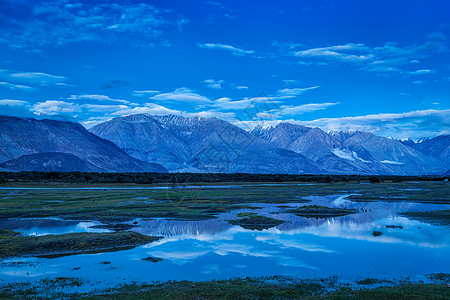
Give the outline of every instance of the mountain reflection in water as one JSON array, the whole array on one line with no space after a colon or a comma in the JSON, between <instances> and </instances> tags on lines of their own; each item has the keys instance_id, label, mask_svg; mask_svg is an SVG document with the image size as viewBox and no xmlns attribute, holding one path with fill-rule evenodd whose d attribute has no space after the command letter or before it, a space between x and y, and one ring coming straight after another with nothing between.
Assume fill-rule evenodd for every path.
<instances>
[{"instance_id":1,"label":"mountain reflection in water","mask_svg":"<svg viewBox=\"0 0 450 300\"><path fill-rule=\"evenodd\" d=\"M321 277L336 276L340 279L349 280L371 277L380 279L407 278L414 280L426 280L425 274L450 271L450 232L447 227L429 224L399 216L398 212L412 209L417 210L445 209L449 206L417 203L352 202L343 195L307 197L313 201L306 203L291 203L284 207L280 204L254 203L262 209L250 210L261 215L284 220L283 224L263 231L249 230L229 224L225 220L237 218L237 213L247 211L243 209L219 215L217 219L197 221L167 220L163 219L138 220L134 231L163 238L147 245L124 251L86 255L77 255L52 259L36 258L13 258L0 262L0 278L6 283L61 276L83 278L95 283L99 287L123 283L174 280L203 280L250 276L288 275L302 277ZM90 230L86 222L54 220L5 220L1 225L28 234L77 232ZM304 218L286 212L288 208L312 204L350 208L356 209L357 213L341 217L324 219ZM141 260L149 256L163 258L161 262L153 263ZM373 231L383 232L380 236L373 236ZM393 228L385 227L389 225L402 226Z\"/></svg>"}]
</instances>

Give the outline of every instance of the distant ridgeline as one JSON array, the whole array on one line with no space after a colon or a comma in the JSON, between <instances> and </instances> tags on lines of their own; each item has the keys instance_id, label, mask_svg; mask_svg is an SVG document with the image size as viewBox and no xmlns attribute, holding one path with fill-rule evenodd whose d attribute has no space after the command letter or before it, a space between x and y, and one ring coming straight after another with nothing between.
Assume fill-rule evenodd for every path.
<instances>
[{"instance_id":1,"label":"distant ridgeline","mask_svg":"<svg viewBox=\"0 0 450 300\"><path fill-rule=\"evenodd\" d=\"M0 171L93 172L130 173L243 173L266 174L308 174L411 175L442 175L450 173L450 135L443 135L417 143L410 141L402 141L381 137L365 132L325 132L320 129L280 122L277 126L258 126L248 131L216 118L186 117L172 115L158 116L140 114L112 119L87 130L79 123L0 116Z\"/></svg>"},{"instance_id":2,"label":"distant ridgeline","mask_svg":"<svg viewBox=\"0 0 450 300\"><path fill-rule=\"evenodd\" d=\"M281 174L257 174L235 173L116 173L72 172L40 172L32 171L30 172L0 172L0 187L4 184L11 183L28 182L51 183L124 183L147 184L165 184L174 185L188 183L251 182L294 182L317 183L349 182L360 183L398 182L407 181L442 181L448 178L444 176L408 176L372 175L303 175Z\"/></svg>"}]
</instances>

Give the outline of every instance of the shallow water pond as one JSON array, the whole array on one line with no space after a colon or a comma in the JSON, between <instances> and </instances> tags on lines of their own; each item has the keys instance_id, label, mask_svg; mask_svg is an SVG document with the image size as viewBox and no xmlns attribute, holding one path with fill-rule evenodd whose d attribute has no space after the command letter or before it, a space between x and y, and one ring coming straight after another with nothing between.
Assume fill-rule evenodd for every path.
<instances>
[{"instance_id":1,"label":"shallow water pond","mask_svg":"<svg viewBox=\"0 0 450 300\"><path fill-rule=\"evenodd\" d=\"M163 237L163 239L134 249L117 252L69 256L52 259L38 258L12 258L0 262L0 279L4 282L15 282L54 277L78 277L95 284L95 288L133 281L195 280L219 279L246 276L287 275L302 277L321 277L336 276L343 280L354 280L368 277L385 279L406 278L413 280L425 280L425 274L437 272L450 272L450 228L429 224L399 216L398 211L448 209L449 205L424 204L418 203L352 202L343 195L305 197L310 203L292 203L288 205L255 203L251 204L260 209L248 210L244 209L220 215L218 219L202 221L185 221L160 219L146 220L135 220L138 226L132 229L143 234ZM101 231L90 227L99 222L82 222L46 219L42 220L12 220L0 222L0 228L15 230L27 235L58 234L70 232ZM295 207L314 204L357 209L357 214L327 219L303 218L286 212L287 207ZM248 211L286 221L281 225L263 231L249 230L229 224L226 220L236 218L236 213ZM160 262L151 262L143 259L150 257L162 258ZM373 231L381 231L381 236L374 236ZM388 229L387 225L396 225Z\"/></svg>"},{"instance_id":2,"label":"shallow water pond","mask_svg":"<svg viewBox=\"0 0 450 300\"><path fill-rule=\"evenodd\" d=\"M68 233L87 232L109 232L109 230L98 228L93 228L93 226L102 224L100 222L92 221L75 221L55 219L13 219L11 220L0 220L0 228L19 232L24 235L29 236L39 236L52 234L55 235Z\"/></svg>"}]
</instances>

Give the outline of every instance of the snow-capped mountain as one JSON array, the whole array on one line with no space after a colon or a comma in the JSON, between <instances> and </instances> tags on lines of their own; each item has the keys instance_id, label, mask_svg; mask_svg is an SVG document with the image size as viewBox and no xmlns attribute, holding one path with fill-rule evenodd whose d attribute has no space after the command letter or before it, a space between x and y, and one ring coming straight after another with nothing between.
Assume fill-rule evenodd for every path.
<instances>
[{"instance_id":1,"label":"snow-capped mountain","mask_svg":"<svg viewBox=\"0 0 450 300\"><path fill-rule=\"evenodd\" d=\"M414 149L420 151L424 153L432 156L440 160L448 168L450 168L450 135L441 135L431 139L422 140L414 145Z\"/></svg>"},{"instance_id":2,"label":"snow-capped mountain","mask_svg":"<svg viewBox=\"0 0 450 300\"><path fill-rule=\"evenodd\" d=\"M355 153L370 166L372 173L381 174L439 174L443 172L445 168L440 161L436 159L395 140L383 137L376 136L371 133L357 131L355 132L336 132L332 135L351 151Z\"/></svg>"},{"instance_id":3,"label":"snow-capped mountain","mask_svg":"<svg viewBox=\"0 0 450 300\"><path fill-rule=\"evenodd\" d=\"M285 123L281 123L274 127L268 127L264 129L259 126L250 132L280 147L285 148L302 154L314 161L330 172L381 174L427 174L442 173L445 168L440 162L395 140L376 136L370 133L362 132L332 132L326 133L320 129Z\"/></svg>"},{"instance_id":4,"label":"snow-capped mountain","mask_svg":"<svg viewBox=\"0 0 450 300\"><path fill-rule=\"evenodd\" d=\"M413 140L409 139L406 139L402 140L396 140L403 144L410 147L414 147L416 144Z\"/></svg>"},{"instance_id":5,"label":"snow-capped mountain","mask_svg":"<svg viewBox=\"0 0 450 300\"><path fill-rule=\"evenodd\" d=\"M356 155L347 148L342 145L337 139L318 128L313 128L287 123L281 123L274 127L268 127L256 126L250 133L258 136L270 142L277 147L288 149L301 154L312 160L320 165L329 172L346 173L365 173L369 171Z\"/></svg>"},{"instance_id":6,"label":"snow-capped mountain","mask_svg":"<svg viewBox=\"0 0 450 300\"><path fill-rule=\"evenodd\" d=\"M225 121L215 118L190 117L190 118L172 115L160 116L153 116L142 114L114 119L91 128L91 132L112 141L129 154L149 162L159 162L172 171L227 172L266 173L321 173L326 172L316 164L302 155L285 149L279 148Z\"/></svg>"},{"instance_id":7,"label":"snow-capped mountain","mask_svg":"<svg viewBox=\"0 0 450 300\"><path fill-rule=\"evenodd\" d=\"M99 136L114 142L117 146L130 155L138 159L148 162L154 162L159 163L172 170L186 168L185 162L190 158L189 154L190 150L178 137L184 133L175 133L168 130L156 119L147 115L142 114L140 115L134 115L123 118L117 118L89 129L91 132Z\"/></svg>"},{"instance_id":8,"label":"snow-capped mountain","mask_svg":"<svg viewBox=\"0 0 450 300\"><path fill-rule=\"evenodd\" d=\"M167 172L165 168L158 164L149 164L128 155L111 142L103 139L91 133L78 123L49 120L38 120L31 118L24 118L0 116L0 162L3 168L14 170L41 169L45 165L61 166L56 168L61 171L72 171L80 169L98 172Z\"/></svg>"},{"instance_id":9,"label":"snow-capped mountain","mask_svg":"<svg viewBox=\"0 0 450 300\"><path fill-rule=\"evenodd\" d=\"M0 116L0 170L79 171L108 172L164 172L168 170L180 172L222 172L311 174L315 173L416 175L425 174L443 174L449 170L449 134L415 143L381 137L365 132L325 132L320 129L280 122L277 126L258 126L249 132L217 118L185 117L172 115L158 116L141 114L117 118L90 128L91 133L78 123L49 120Z\"/></svg>"}]
</instances>

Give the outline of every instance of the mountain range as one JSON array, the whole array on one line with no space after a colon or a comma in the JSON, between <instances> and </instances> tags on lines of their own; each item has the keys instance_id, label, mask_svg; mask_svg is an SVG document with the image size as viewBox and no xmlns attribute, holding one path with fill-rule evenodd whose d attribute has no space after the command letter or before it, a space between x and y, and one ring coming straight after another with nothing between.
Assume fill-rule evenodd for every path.
<instances>
[{"instance_id":1,"label":"mountain range","mask_svg":"<svg viewBox=\"0 0 450 300\"><path fill-rule=\"evenodd\" d=\"M147 162L158 162L165 166L171 171L208 172L273 173L323 173L324 171L320 166L298 153L277 147L266 141L255 136L244 130L225 121L215 118L205 118L199 117L187 118L173 115L159 116L152 116L141 114L114 119L91 128L91 132L105 139L112 141L129 154Z\"/></svg>"},{"instance_id":2,"label":"mountain range","mask_svg":"<svg viewBox=\"0 0 450 300\"><path fill-rule=\"evenodd\" d=\"M325 132L321 129L281 122L276 126L256 126L252 131L246 131L225 121L216 118L186 117L171 115L159 116L139 114L113 119L95 126L88 130L78 123L60 121L0 116L0 170L9 170L122 172L213 172L319 174L377 174L408 175L443 174L449 170L450 135L444 135L417 143L410 141L399 141L374 135L366 132Z\"/></svg>"},{"instance_id":3,"label":"mountain range","mask_svg":"<svg viewBox=\"0 0 450 300\"><path fill-rule=\"evenodd\" d=\"M417 150L432 156L444 163L444 165L449 166L450 164L450 135L441 135L431 139L423 139L416 143L410 140L409 145L413 148Z\"/></svg>"},{"instance_id":4,"label":"mountain range","mask_svg":"<svg viewBox=\"0 0 450 300\"><path fill-rule=\"evenodd\" d=\"M91 133L78 123L49 120L38 120L31 118L24 118L0 116L0 168L13 171L38 170L48 170L71 171L79 170L97 172L168 172L164 167L156 163L146 163L132 157L120 149L113 143L103 139Z\"/></svg>"},{"instance_id":5,"label":"mountain range","mask_svg":"<svg viewBox=\"0 0 450 300\"><path fill-rule=\"evenodd\" d=\"M443 163L437 159L405 145L395 140L377 136L367 132L356 131L352 132L335 131L327 133L318 128L313 128L287 123L281 123L276 126L255 127L251 132L279 147L291 150L302 154L317 163L329 172L334 173L381 174L433 174L445 171Z\"/></svg>"}]
</instances>

